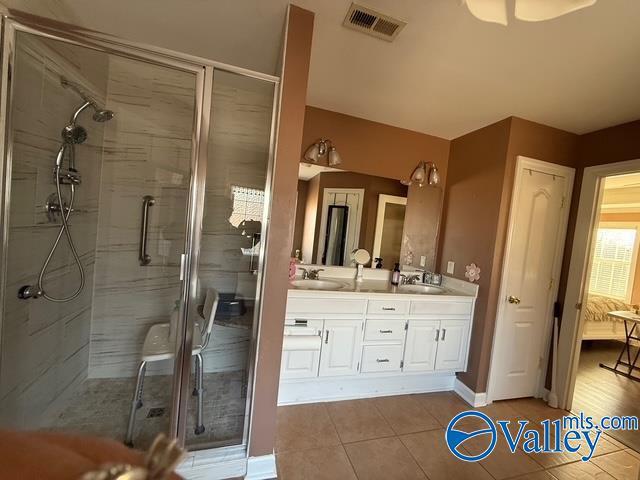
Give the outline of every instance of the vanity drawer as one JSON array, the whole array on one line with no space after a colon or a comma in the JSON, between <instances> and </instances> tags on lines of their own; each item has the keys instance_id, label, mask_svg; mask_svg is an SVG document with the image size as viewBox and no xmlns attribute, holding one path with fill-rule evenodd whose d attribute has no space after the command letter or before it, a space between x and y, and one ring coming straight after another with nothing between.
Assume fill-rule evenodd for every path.
<instances>
[{"instance_id":1,"label":"vanity drawer","mask_svg":"<svg viewBox=\"0 0 640 480\"><path fill-rule=\"evenodd\" d=\"M362 361L361 366L361 373L385 372L392 371L401 371L401 365L403 345L367 345L363 347Z\"/></svg>"},{"instance_id":2,"label":"vanity drawer","mask_svg":"<svg viewBox=\"0 0 640 480\"><path fill-rule=\"evenodd\" d=\"M406 314L409 312L409 308L410 302L408 301L389 299L391 300L370 300L368 303L367 313L372 314Z\"/></svg>"},{"instance_id":3,"label":"vanity drawer","mask_svg":"<svg viewBox=\"0 0 640 480\"><path fill-rule=\"evenodd\" d=\"M417 301L412 301L410 311L411 315L428 314L465 315L470 315L472 308L472 302L440 301L425 301L421 302Z\"/></svg>"},{"instance_id":4,"label":"vanity drawer","mask_svg":"<svg viewBox=\"0 0 640 480\"><path fill-rule=\"evenodd\" d=\"M361 314L365 311L366 300L354 299L330 298L289 298L287 302L287 316L298 313L321 314Z\"/></svg>"},{"instance_id":5,"label":"vanity drawer","mask_svg":"<svg viewBox=\"0 0 640 480\"><path fill-rule=\"evenodd\" d=\"M405 330L405 321L399 320L375 319L367 319L366 324L364 341L403 341Z\"/></svg>"}]
</instances>

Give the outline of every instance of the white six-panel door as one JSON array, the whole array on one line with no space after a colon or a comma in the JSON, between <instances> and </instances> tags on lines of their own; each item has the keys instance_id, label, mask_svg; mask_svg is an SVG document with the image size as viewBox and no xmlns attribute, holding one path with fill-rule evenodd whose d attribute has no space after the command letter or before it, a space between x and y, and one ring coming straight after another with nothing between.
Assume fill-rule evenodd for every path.
<instances>
[{"instance_id":1,"label":"white six-panel door","mask_svg":"<svg viewBox=\"0 0 640 480\"><path fill-rule=\"evenodd\" d=\"M553 304L561 259L561 251L566 229L568 203L573 177L572 169L524 159L520 161L512 200L508 243L505 255L498 315L494 337L494 349L492 355L489 392L491 400L533 396L537 396L542 369L546 366L544 360L549 340Z\"/></svg>"},{"instance_id":2,"label":"white six-panel door","mask_svg":"<svg viewBox=\"0 0 640 480\"><path fill-rule=\"evenodd\" d=\"M363 320L332 320L325 322L325 326L323 334L319 373L319 376L329 376L354 375L358 373L358 365L361 349Z\"/></svg>"}]
</instances>

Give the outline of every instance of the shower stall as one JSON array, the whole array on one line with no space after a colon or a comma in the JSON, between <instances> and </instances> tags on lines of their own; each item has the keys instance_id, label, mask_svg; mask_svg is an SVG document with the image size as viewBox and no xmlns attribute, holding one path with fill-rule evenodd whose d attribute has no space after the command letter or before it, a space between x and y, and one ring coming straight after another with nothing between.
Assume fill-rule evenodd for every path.
<instances>
[{"instance_id":1,"label":"shower stall","mask_svg":"<svg viewBox=\"0 0 640 480\"><path fill-rule=\"evenodd\" d=\"M105 436L145 448L159 432L178 437L189 450L242 446L247 442L264 251L270 204L270 183L279 78L204 59L122 42L106 36L66 31L28 19L3 19L0 131L1 256L0 265L0 428L51 430Z\"/></svg>"}]
</instances>

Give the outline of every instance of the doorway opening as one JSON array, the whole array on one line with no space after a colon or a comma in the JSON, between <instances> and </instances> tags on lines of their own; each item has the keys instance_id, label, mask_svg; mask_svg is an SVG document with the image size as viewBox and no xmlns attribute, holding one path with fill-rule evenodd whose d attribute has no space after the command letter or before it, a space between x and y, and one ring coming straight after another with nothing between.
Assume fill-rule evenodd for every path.
<instances>
[{"instance_id":1,"label":"doorway opening","mask_svg":"<svg viewBox=\"0 0 640 480\"><path fill-rule=\"evenodd\" d=\"M576 372L571 404L571 411L579 415L581 411L599 421L605 416L640 416L640 367L638 363L640 319L637 315L640 303L640 265L638 254L640 243L640 172L606 176L601 179L592 224L592 235L583 279L584 289L576 346ZM634 449L640 448L640 432L631 430L612 431L610 435Z\"/></svg>"}]
</instances>

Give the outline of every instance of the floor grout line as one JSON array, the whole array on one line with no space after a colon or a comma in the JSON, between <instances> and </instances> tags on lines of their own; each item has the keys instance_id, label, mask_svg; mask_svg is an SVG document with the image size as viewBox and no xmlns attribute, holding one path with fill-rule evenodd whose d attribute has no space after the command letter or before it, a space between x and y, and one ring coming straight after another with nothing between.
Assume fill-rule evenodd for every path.
<instances>
[{"instance_id":1,"label":"floor grout line","mask_svg":"<svg viewBox=\"0 0 640 480\"><path fill-rule=\"evenodd\" d=\"M402 439L403 436L421 434L438 430L444 433L445 427L440 427L427 429L401 434L396 431L391 423L372 399L366 399L394 434L362 439L355 441L345 442L338 431L335 420L331 414L328 403L334 402L320 402L330 422L339 444L325 447L313 447L309 449L335 447L340 447L346 456L355 478L361 480L352 459L349 454L347 448L351 445L383 439L395 439L401 443L402 447L424 475L426 479L430 478L427 472ZM572 459L563 463L545 466L529 453L519 449L526 457L534 462L540 469L527 474L506 478L514 480L539 472L545 472L555 479L559 478L551 471L562 469L571 468L570 465L582 463L580 459ZM538 411L537 407L522 405L527 408L519 408L506 404L514 411L516 416L532 423L539 423L544 416L544 407ZM636 451L628 447L622 442L605 434L605 438L611 442L614 450L594 456L594 458L602 458L625 451L639 461L640 455L633 455ZM589 463L596 468L596 471L612 475L608 470L590 461L584 463ZM482 463L478 462L490 479L497 479ZM278 454L297 451L303 451L308 449L302 449L282 452L278 452ZM572 415L571 412L562 411L563 414ZM430 415L430 411L421 405ZM634 452L630 454L627 450Z\"/></svg>"}]
</instances>

